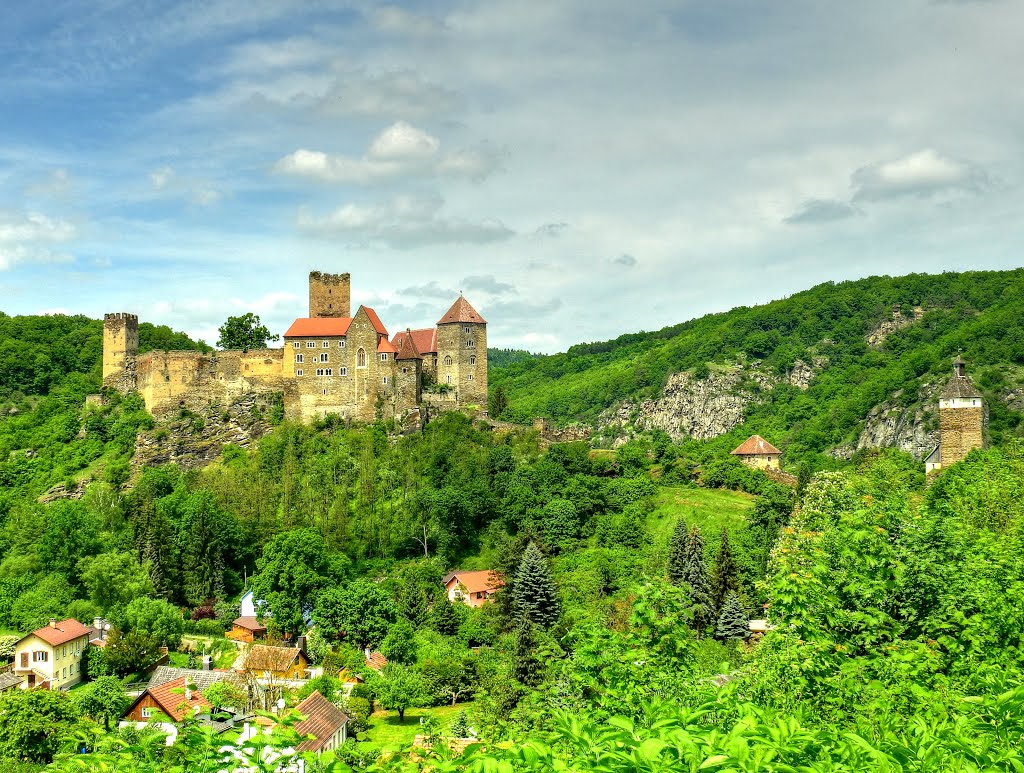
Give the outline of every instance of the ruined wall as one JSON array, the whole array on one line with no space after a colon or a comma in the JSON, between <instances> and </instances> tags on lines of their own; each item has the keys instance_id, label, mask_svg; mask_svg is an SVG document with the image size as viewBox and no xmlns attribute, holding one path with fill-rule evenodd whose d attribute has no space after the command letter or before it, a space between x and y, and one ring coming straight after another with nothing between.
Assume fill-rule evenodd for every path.
<instances>
[{"instance_id":1,"label":"ruined wall","mask_svg":"<svg viewBox=\"0 0 1024 773\"><path fill-rule=\"evenodd\" d=\"M311 272L309 276L309 317L350 317L350 301L351 285L349 273L337 274L329 274L318 272Z\"/></svg>"},{"instance_id":2,"label":"ruined wall","mask_svg":"<svg viewBox=\"0 0 1024 773\"><path fill-rule=\"evenodd\" d=\"M964 407L950 408L940 407L939 414L940 432L941 464L944 468L964 459L971 450L983 447L984 407L979 405L978 407Z\"/></svg>"}]
</instances>

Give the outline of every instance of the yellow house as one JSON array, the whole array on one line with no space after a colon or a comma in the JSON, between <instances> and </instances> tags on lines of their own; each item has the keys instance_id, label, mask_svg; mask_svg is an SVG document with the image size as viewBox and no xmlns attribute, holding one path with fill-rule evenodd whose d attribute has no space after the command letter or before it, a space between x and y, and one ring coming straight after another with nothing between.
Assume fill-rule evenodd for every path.
<instances>
[{"instance_id":1,"label":"yellow house","mask_svg":"<svg viewBox=\"0 0 1024 773\"><path fill-rule=\"evenodd\" d=\"M730 453L739 457L744 464L759 469L780 469L781 451L767 441L759 435L753 435Z\"/></svg>"},{"instance_id":2,"label":"yellow house","mask_svg":"<svg viewBox=\"0 0 1024 773\"><path fill-rule=\"evenodd\" d=\"M280 647L256 644L252 646L246 658L244 666L245 670L252 673L258 678L296 680L303 679L309 666L309 660L300 647Z\"/></svg>"},{"instance_id":3,"label":"yellow house","mask_svg":"<svg viewBox=\"0 0 1024 773\"><path fill-rule=\"evenodd\" d=\"M93 630L74 619L59 621L51 619L49 625L32 632L21 639L15 647L14 673L24 678L23 685L27 688L65 689L81 681L82 656L88 645Z\"/></svg>"}]
</instances>

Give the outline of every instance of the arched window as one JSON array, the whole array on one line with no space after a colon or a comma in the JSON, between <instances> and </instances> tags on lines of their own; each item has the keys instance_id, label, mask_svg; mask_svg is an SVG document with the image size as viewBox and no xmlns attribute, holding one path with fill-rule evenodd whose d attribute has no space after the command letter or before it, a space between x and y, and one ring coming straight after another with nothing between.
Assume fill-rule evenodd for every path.
<instances>
[{"instance_id":1,"label":"arched window","mask_svg":"<svg viewBox=\"0 0 1024 773\"><path fill-rule=\"evenodd\" d=\"M471 355L469 359L469 364L472 365L476 365L476 357L475 355Z\"/></svg>"},{"instance_id":2,"label":"arched window","mask_svg":"<svg viewBox=\"0 0 1024 773\"><path fill-rule=\"evenodd\" d=\"M366 354L364 348L359 348L357 354L357 367L366 367Z\"/></svg>"},{"instance_id":3,"label":"arched window","mask_svg":"<svg viewBox=\"0 0 1024 773\"><path fill-rule=\"evenodd\" d=\"M452 359L449 355L444 358L444 365L448 366L452 365Z\"/></svg>"}]
</instances>

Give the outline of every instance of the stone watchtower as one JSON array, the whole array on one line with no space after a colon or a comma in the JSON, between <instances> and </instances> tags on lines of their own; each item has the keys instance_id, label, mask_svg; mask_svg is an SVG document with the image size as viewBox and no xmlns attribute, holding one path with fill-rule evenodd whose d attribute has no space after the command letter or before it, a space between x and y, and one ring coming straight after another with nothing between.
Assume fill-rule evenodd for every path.
<instances>
[{"instance_id":1,"label":"stone watchtower","mask_svg":"<svg viewBox=\"0 0 1024 773\"><path fill-rule=\"evenodd\" d=\"M966 364L959 355L953 364L953 374L940 395L939 406L940 445L926 460L926 471L931 472L951 465L964 459L971 450L984 447L985 406L980 392L966 373Z\"/></svg>"},{"instance_id":2,"label":"stone watchtower","mask_svg":"<svg viewBox=\"0 0 1024 773\"><path fill-rule=\"evenodd\" d=\"M486 321L461 295L437 324L437 339L438 353L437 382L441 385L449 385L456 390L459 405L473 404L486 407L488 398Z\"/></svg>"},{"instance_id":3,"label":"stone watchtower","mask_svg":"<svg viewBox=\"0 0 1024 773\"><path fill-rule=\"evenodd\" d=\"M126 313L108 313L104 315L102 375L105 385L109 379L118 380L134 367L134 361L138 354L139 342L137 315Z\"/></svg>"},{"instance_id":4,"label":"stone watchtower","mask_svg":"<svg viewBox=\"0 0 1024 773\"><path fill-rule=\"evenodd\" d=\"M350 273L336 274L328 274L314 271L309 274L309 318L338 317L351 317L350 292Z\"/></svg>"}]
</instances>

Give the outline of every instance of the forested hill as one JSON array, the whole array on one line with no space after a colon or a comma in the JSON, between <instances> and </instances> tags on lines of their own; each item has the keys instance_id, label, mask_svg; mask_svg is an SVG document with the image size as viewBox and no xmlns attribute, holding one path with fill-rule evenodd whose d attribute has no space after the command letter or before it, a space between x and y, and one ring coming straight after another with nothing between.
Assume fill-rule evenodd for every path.
<instances>
[{"instance_id":1,"label":"forested hill","mask_svg":"<svg viewBox=\"0 0 1024 773\"><path fill-rule=\"evenodd\" d=\"M545 415L560 424L578 422L605 427L614 421L635 422L646 401L663 400L672 374L689 373L682 387L712 380L711 391L750 396L741 409L741 423L722 442L758 431L795 454L821 452L855 441L871 409L889 402L888 408L920 411L926 423L932 392L949 372L950 362L960 350L989 404L991 440L997 442L1022 431L1018 386L1024 359L1024 268L1010 271L876 277L841 283L828 283L758 307L741 307L656 331L628 334L611 341L573 346L566 353L530 358L492 369L490 385L504 389L510 403L504 417L518 421ZM616 415L608 406L626 406ZM646 428L659 425L656 414Z\"/></svg>"}]
</instances>

